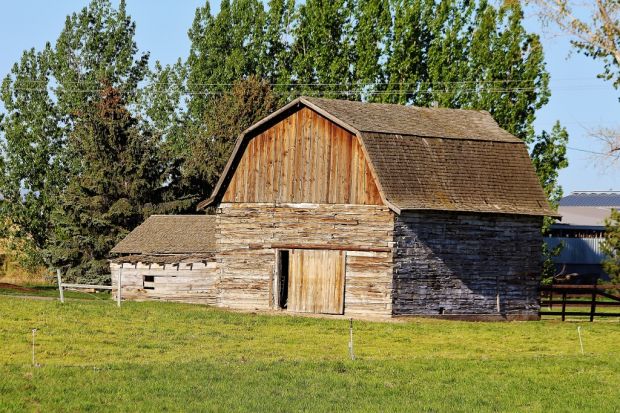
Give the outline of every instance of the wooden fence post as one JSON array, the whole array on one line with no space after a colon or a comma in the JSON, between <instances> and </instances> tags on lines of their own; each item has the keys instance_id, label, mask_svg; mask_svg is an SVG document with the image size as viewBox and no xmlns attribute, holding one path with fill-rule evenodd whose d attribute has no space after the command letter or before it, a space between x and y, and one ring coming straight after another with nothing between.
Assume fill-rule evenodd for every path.
<instances>
[{"instance_id":1,"label":"wooden fence post","mask_svg":"<svg viewBox=\"0 0 620 413\"><path fill-rule=\"evenodd\" d=\"M590 322L593 322L596 310L596 301L597 291L597 287L596 282L593 287L591 298L590 320Z\"/></svg>"},{"instance_id":2,"label":"wooden fence post","mask_svg":"<svg viewBox=\"0 0 620 413\"><path fill-rule=\"evenodd\" d=\"M58 285L60 298L61 303L64 303L64 295L62 283L61 274L61 270L57 268L56 272Z\"/></svg>"},{"instance_id":3,"label":"wooden fence post","mask_svg":"<svg viewBox=\"0 0 620 413\"><path fill-rule=\"evenodd\" d=\"M565 321L565 317L566 301L566 292L563 292L562 299L562 321Z\"/></svg>"}]
</instances>

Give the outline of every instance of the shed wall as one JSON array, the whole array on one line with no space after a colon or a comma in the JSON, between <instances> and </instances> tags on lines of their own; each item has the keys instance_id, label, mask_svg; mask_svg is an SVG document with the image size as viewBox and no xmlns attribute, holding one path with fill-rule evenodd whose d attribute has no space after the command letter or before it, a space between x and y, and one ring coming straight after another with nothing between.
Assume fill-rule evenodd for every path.
<instances>
[{"instance_id":1,"label":"shed wall","mask_svg":"<svg viewBox=\"0 0 620 413\"><path fill-rule=\"evenodd\" d=\"M213 305L217 305L217 285L219 273L215 261L211 262L166 264L130 263L117 264L111 263L111 272L113 292L115 296L118 290L118 274L122 267L121 281L122 287L122 298L130 300L162 300ZM153 290L144 289L144 276L154 276Z\"/></svg>"},{"instance_id":2,"label":"shed wall","mask_svg":"<svg viewBox=\"0 0 620 413\"><path fill-rule=\"evenodd\" d=\"M438 212L403 212L395 221L394 278L394 315L478 314L496 314L537 316L539 308L538 287L541 268L541 253L542 237L540 233L542 218L536 217L509 215ZM496 307L499 294L499 313Z\"/></svg>"},{"instance_id":3,"label":"shed wall","mask_svg":"<svg viewBox=\"0 0 620 413\"><path fill-rule=\"evenodd\" d=\"M393 241L394 215L387 207L364 205L288 204L276 206L269 204L229 204L220 204L217 212L218 228L216 257L221 273L219 306L244 309L265 309L274 308L276 251L291 246L306 246L312 249L328 249L339 248L346 251L345 278L345 314L391 316L392 268L392 257L391 248ZM386 251L370 251L370 249L383 249Z\"/></svg>"}]
</instances>

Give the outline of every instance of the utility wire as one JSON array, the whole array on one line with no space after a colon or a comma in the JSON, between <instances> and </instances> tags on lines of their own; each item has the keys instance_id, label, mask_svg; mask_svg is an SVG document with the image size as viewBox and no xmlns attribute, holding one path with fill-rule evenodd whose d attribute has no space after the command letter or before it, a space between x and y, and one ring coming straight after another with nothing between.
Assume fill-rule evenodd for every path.
<instances>
[{"instance_id":1,"label":"utility wire","mask_svg":"<svg viewBox=\"0 0 620 413\"><path fill-rule=\"evenodd\" d=\"M613 155L608 153L592 151L588 150L589 149L574 148L570 146L567 146L566 149L571 149L569 150L575 151L589 153L596 155L612 156L612 157L616 158L620 157L620 155Z\"/></svg>"}]
</instances>

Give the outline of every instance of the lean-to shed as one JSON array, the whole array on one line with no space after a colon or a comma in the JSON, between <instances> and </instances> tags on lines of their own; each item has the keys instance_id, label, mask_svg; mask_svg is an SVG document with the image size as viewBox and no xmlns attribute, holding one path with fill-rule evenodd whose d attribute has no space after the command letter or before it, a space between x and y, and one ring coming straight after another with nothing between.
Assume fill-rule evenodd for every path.
<instances>
[{"instance_id":1,"label":"lean-to shed","mask_svg":"<svg viewBox=\"0 0 620 413\"><path fill-rule=\"evenodd\" d=\"M540 232L543 217L554 215L538 182L524 143L498 126L489 113L481 111L410 107L301 97L254 125L242 134L211 197L199 205L216 207L215 257L218 264L217 306L245 309L280 309L284 311L373 316L423 315L520 319L537 318L542 239Z\"/></svg>"},{"instance_id":2,"label":"lean-to shed","mask_svg":"<svg viewBox=\"0 0 620 413\"><path fill-rule=\"evenodd\" d=\"M203 215L153 215L130 233L110 251L119 256L110 262L114 292L118 287L118 277L120 272L123 299L158 299L209 304L213 305L217 304L216 286L219 275L215 261L215 216Z\"/></svg>"}]
</instances>

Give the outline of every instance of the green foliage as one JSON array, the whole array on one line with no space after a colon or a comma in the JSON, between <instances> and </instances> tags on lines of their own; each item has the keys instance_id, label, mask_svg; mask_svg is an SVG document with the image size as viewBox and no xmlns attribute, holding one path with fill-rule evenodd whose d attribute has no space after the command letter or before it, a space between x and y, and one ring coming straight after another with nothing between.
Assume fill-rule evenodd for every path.
<instances>
[{"instance_id":1,"label":"green foliage","mask_svg":"<svg viewBox=\"0 0 620 413\"><path fill-rule=\"evenodd\" d=\"M223 0L218 13L213 15L208 1L198 9L188 34L191 44L187 59L165 67L156 62L152 69L148 68L149 53L140 53L135 42L135 23L127 14L124 0L115 9L109 0L92 0L86 8L69 16L55 45L27 52L3 82L1 96L6 111L0 119L0 173L0 234L30 246L28 256L38 263L44 255L50 262L83 263L86 257L103 257L115 239L149 212L188 212L209 195L230 153L235 137L252 123L298 94L322 95L350 99L488 110L500 125L530 144L542 148L539 176L547 176L562 163L547 168L546 135L536 138L533 129L534 113L548 101L549 88L540 39L523 28L523 12L518 1L496 6L487 1L451 0L309 0L297 4L294 0L269 0L267 7L259 0ZM140 195L118 208L132 217L120 225L109 217L112 203L90 203L103 193L87 188L97 171L76 167L75 139L89 137L95 142L105 142L105 118L94 116L106 86L117 92L120 110L132 120L118 125L128 142L139 142L156 147L158 162L148 200ZM102 145L90 148L90 156L107 156ZM88 229L90 213L107 217ZM67 238L79 233L83 239L71 243ZM58 247L63 238L70 244L65 251ZM80 205L65 215L73 199ZM101 275L102 266L84 271ZM127 176L139 180L138 168ZM143 162L143 158L135 155L130 162Z\"/></svg>"},{"instance_id":2,"label":"green foliage","mask_svg":"<svg viewBox=\"0 0 620 413\"><path fill-rule=\"evenodd\" d=\"M102 260L119 236L140 222L134 215L113 227L101 221L118 219L109 214L126 214L120 204L108 210L108 203L117 199L111 188L122 183L123 173L127 173L125 180L134 178L128 168L138 170L143 167L136 157L125 161L137 163L115 171L111 162L118 161L117 154L145 148L110 146L112 129L106 129L94 120L104 90L114 88L123 107L138 104L138 86L147 76L148 54L139 54L134 40L135 24L127 14L124 0L115 9L108 0L94 0L82 10L67 17L65 25L54 46L48 44L42 51L28 50L3 81L1 95L5 111L0 127L2 133L0 191L0 235L12 241L12 249L21 248L24 263L34 266L42 264L55 265L62 263L75 265L75 275L99 277L107 271ZM147 133L148 128L137 129L136 121L122 123L121 111L111 110L119 123L113 133L134 135ZM160 195L158 191L150 191L150 197L155 199ZM148 202L139 196L131 201ZM129 139L116 145L131 144ZM61 238L68 244L59 247ZM91 268L84 264L92 259ZM107 218L101 218L97 213L105 214ZM155 185L162 180L154 179Z\"/></svg>"},{"instance_id":3,"label":"green foliage","mask_svg":"<svg viewBox=\"0 0 620 413\"><path fill-rule=\"evenodd\" d=\"M39 250L44 247L51 225L49 218L57 197L64 185L66 177L62 149L64 139L58 120L57 109L52 97L46 87L51 77L53 61L53 51L48 44L42 52L37 52L33 49L25 51L20 61L14 65L2 83L1 98L6 112L0 124L0 131L2 135L0 142L0 200L0 237L10 240L9 249L22 249L22 262L32 269L40 260Z\"/></svg>"},{"instance_id":4,"label":"green foliage","mask_svg":"<svg viewBox=\"0 0 620 413\"><path fill-rule=\"evenodd\" d=\"M562 189L558 182L559 170L568 167L568 160L566 152L566 147L568 143L568 133L565 128L561 126L558 121L552 128L551 134L544 130L537 138L531 153L532 162L534 166L542 187L552 208L556 210L563 195ZM547 231L552 221L546 221L544 232Z\"/></svg>"},{"instance_id":5,"label":"green foliage","mask_svg":"<svg viewBox=\"0 0 620 413\"><path fill-rule=\"evenodd\" d=\"M229 157L238 135L250 126L276 109L277 102L268 83L251 75L248 79L235 81L230 92L210 101L205 110L203 126L192 131L189 149L184 165L183 175L186 180L195 182L195 186L199 191L199 198L204 199L209 196L220 175Z\"/></svg>"},{"instance_id":6,"label":"green foliage","mask_svg":"<svg viewBox=\"0 0 620 413\"><path fill-rule=\"evenodd\" d=\"M566 147L568 143L568 132L557 121L550 133L544 131L537 138L530 155L538 177L552 209L557 210L559 202L563 195L562 187L558 184L559 170L568 167L568 159L566 153ZM557 273L553 260L554 257L559 256L564 245L560 244L551 250L544 242L542 252L543 259L542 283L547 284L551 283L553 276ZM543 235L547 235L551 226L555 222L555 218L544 217L542 231Z\"/></svg>"},{"instance_id":7,"label":"green foliage","mask_svg":"<svg viewBox=\"0 0 620 413\"><path fill-rule=\"evenodd\" d=\"M138 122L128 111L119 91L109 86L102 89L98 101L92 103L81 113L69 138L67 150L73 160L72 171L68 184L61 196L53 217L56 226L49 249L51 263L55 268L66 267L67 279L89 282L102 283L109 282L109 265L107 260L110 249L145 218L145 210L154 199L162 182L163 172L161 163L158 157L157 143L149 134L140 128Z\"/></svg>"},{"instance_id":8,"label":"green foliage","mask_svg":"<svg viewBox=\"0 0 620 413\"><path fill-rule=\"evenodd\" d=\"M612 209L609 217L605 219L605 238L601 245L601 250L606 257L603 261L602 264L604 270L609 276L612 282L617 284L620 283L620 210L616 209Z\"/></svg>"}]
</instances>

